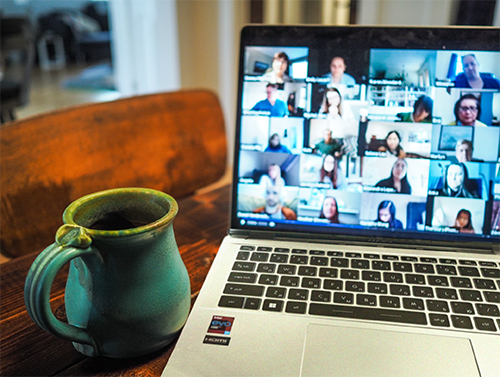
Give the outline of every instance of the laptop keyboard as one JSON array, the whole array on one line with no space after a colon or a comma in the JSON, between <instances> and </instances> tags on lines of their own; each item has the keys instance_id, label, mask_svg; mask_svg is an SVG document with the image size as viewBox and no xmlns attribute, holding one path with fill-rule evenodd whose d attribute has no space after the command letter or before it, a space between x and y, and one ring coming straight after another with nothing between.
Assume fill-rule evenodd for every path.
<instances>
[{"instance_id":1,"label":"laptop keyboard","mask_svg":"<svg viewBox=\"0 0 500 377\"><path fill-rule=\"evenodd\" d=\"M496 262L422 257L386 255L382 254L247 246L241 246L219 302L219 307L225 307L330 317L347 318L391 322L488 333L500 333L500 265Z\"/></svg>"}]
</instances>

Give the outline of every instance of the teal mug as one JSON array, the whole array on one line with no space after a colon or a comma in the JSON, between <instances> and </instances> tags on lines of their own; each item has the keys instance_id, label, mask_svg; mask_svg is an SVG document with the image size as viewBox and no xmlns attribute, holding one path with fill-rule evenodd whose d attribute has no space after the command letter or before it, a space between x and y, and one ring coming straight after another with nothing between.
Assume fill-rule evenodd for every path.
<instances>
[{"instance_id":1,"label":"teal mug","mask_svg":"<svg viewBox=\"0 0 500 377\"><path fill-rule=\"evenodd\" d=\"M172 224L178 210L177 202L170 196L157 190L138 188L122 188L99 192L80 198L68 206L63 215L63 224L56 233L56 242L45 249L36 259L30 269L25 284L25 302L29 314L36 324L53 335L72 341L75 348L84 355L120 358L140 356L162 348L174 340L187 319L190 307L190 284L188 274L177 247ZM68 323L57 320L50 308L50 290L56 274L67 262L71 262L65 292L65 304Z\"/></svg>"}]
</instances>

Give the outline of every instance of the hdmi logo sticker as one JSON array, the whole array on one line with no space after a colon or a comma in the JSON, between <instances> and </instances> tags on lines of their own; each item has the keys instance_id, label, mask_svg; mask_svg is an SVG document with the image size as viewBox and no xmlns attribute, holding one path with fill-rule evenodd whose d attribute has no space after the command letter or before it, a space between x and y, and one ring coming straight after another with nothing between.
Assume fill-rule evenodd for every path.
<instances>
[{"instance_id":1,"label":"hdmi logo sticker","mask_svg":"<svg viewBox=\"0 0 500 377\"><path fill-rule=\"evenodd\" d=\"M203 343L209 344L213 344L218 345L228 346L230 341L230 338L226 337L222 337L209 335L206 335L203 341Z\"/></svg>"}]
</instances>

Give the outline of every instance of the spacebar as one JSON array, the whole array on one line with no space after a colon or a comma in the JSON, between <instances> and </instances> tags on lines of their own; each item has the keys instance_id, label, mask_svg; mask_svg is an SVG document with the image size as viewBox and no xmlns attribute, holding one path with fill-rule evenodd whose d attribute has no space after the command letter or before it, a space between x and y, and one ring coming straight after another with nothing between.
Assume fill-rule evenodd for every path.
<instances>
[{"instance_id":1,"label":"spacebar","mask_svg":"<svg viewBox=\"0 0 500 377\"><path fill-rule=\"evenodd\" d=\"M309 309L309 314L336 317L358 319L362 319L403 323L412 324L427 325L427 320L424 313L409 311L403 311L386 309L338 305L330 304L311 303Z\"/></svg>"}]
</instances>

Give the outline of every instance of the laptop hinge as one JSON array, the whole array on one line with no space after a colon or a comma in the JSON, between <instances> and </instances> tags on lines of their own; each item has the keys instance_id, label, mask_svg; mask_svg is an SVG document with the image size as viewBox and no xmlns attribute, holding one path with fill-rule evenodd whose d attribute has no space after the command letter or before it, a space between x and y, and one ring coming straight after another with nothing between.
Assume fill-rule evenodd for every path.
<instances>
[{"instance_id":1,"label":"laptop hinge","mask_svg":"<svg viewBox=\"0 0 500 377\"><path fill-rule=\"evenodd\" d=\"M496 255L500 255L500 243L494 243L492 249L493 249L493 253Z\"/></svg>"}]
</instances>

